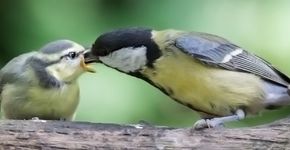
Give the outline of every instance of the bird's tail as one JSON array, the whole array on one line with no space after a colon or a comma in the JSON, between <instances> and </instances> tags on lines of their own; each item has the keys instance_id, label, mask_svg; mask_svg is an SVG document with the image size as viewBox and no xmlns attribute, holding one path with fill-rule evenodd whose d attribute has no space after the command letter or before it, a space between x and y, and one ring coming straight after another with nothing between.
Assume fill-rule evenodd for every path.
<instances>
[{"instance_id":1,"label":"bird's tail","mask_svg":"<svg viewBox=\"0 0 290 150\"><path fill-rule=\"evenodd\" d=\"M266 109L274 109L278 107L290 105L290 86L286 87L279 85L268 82L266 83L265 84L265 99L264 104Z\"/></svg>"}]
</instances>

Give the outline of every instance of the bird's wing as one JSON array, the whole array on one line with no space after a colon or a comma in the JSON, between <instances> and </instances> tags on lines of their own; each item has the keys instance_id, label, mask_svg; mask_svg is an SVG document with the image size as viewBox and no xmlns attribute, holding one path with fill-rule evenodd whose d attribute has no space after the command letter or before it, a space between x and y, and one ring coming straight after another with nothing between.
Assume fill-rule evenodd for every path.
<instances>
[{"instance_id":1,"label":"bird's wing","mask_svg":"<svg viewBox=\"0 0 290 150\"><path fill-rule=\"evenodd\" d=\"M35 54L35 52L29 52L31 53L26 53L18 56L9 61L0 71L0 105L1 103L1 95L3 88L5 85L6 84L17 82L29 82L29 78L28 80L23 74L25 72L26 68L25 64L27 63L26 60L31 56Z\"/></svg>"},{"instance_id":2,"label":"bird's wing","mask_svg":"<svg viewBox=\"0 0 290 150\"><path fill-rule=\"evenodd\" d=\"M256 56L220 37L214 35L203 33L191 33L187 34L181 36L177 38L175 42L175 46L184 52L198 60L209 65L213 65L219 67L229 70L239 71L244 72L251 73L261 77L262 78L285 86L289 86L290 80L286 75L279 71L270 64L261 58Z\"/></svg>"}]
</instances>

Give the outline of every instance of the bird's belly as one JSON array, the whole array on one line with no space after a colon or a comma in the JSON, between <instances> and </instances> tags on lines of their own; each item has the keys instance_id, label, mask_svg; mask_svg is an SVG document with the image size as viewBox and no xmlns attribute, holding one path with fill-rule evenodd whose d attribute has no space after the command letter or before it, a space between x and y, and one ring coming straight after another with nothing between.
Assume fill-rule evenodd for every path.
<instances>
[{"instance_id":1,"label":"bird's belly","mask_svg":"<svg viewBox=\"0 0 290 150\"><path fill-rule=\"evenodd\" d=\"M21 119L29 119L33 117L37 117L41 119L66 119L70 120L73 116L78 104L79 100L79 90L77 85L65 86L58 89L42 89L38 87L32 87L27 90L23 95L19 95L20 91L15 91L16 88L11 85L11 87L5 87L4 92L6 92L3 96L2 102L3 100L2 107L5 115L6 113L6 118Z\"/></svg>"},{"instance_id":2,"label":"bird's belly","mask_svg":"<svg viewBox=\"0 0 290 150\"><path fill-rule=\"evenodd\" d=\"M191 58L184 57L181 59L177 56L167 56L166 58L162 58L155 62L153 69L147 68L142 71L143 75L149 79L158 87L164 90L166 94L181 103L188 106L193 109L215 116L223 116L232 114L237 109L241 107L248 108L249 111L254 113L260 109L256 106L260 104L263 97L263 92L260 78L250 74L234 72L221 69L212 68L202 64Z\"/></svg>"}]
</instances>

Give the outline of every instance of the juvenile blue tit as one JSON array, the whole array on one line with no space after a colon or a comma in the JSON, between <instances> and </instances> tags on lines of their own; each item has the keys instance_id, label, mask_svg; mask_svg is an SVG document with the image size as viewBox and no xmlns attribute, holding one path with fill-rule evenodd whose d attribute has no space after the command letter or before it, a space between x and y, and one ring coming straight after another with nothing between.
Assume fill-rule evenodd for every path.
<instances>
[{"instance_id":1,"label":"juvenile blue tit","mask_svg":"<svg viewBox=\"0 0 290 150\"><path fill-rule=\"evenodd\" d=\"M174 100L200 113L203 119L196 122L194 126L197 129L220 126L225 122L244 119L246 114L255 114L266 108L275 108L281 106L288 105L290 101L287 88L290 82L289 78L266 61L221 37L205 33L179 31L175 30L165 30L159 31L142 28L127 28L106 33L98 37L91 49L86 55L88 57L94 57L107 66L114 68L124 73L137 77L146 81L162 91Z\"/></svg>"},{"instance_id":2,"label":"juvenile blue tit","mask_svg":"<svg viewBox=\"0 0 290 150\"><path fill-rule=\"evenodd\" d=\"M37 51L26 53L14 58L3 67L0 71L0 97L2 118L7 119L29 119L36 118L48 120L73 120L79 101L79 87L77 81L78 77L84 72L94 72L94 70L85 63L84 55L85 49L84 47L72 41L66 40L57 40L59 41L54 41L44 46Z\"/></svg>"}]
</instances>

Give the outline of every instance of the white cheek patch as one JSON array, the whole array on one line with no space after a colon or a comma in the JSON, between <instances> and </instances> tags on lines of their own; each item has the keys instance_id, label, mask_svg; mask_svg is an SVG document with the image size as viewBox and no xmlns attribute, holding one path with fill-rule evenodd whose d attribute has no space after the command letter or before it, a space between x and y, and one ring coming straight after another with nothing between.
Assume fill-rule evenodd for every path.
<instances>
[{"instance_id":1,"label":"white cheek patch","mask_svg":"<svg viewBox=\"0 0 290 150\"><path fill-rule=\"evenodd\" d=\"M103 62L103 63L109 66L128 73L129 72L133 72L139 69L146 65L147 61L146 53L147 49L145 46L140 46L142 47L132 48L134 47L123 48L112 53L106 56L98 58Z\"/></svg>"}]
</instances>

